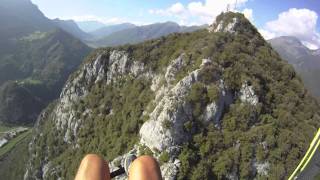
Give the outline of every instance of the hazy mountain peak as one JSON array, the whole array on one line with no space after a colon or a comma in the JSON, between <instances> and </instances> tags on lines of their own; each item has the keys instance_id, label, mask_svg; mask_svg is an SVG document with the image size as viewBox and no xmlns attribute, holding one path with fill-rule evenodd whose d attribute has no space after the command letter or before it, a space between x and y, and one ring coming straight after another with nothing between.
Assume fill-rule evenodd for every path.
<instances>
[{"instance_id":1,"label":"hazy mountain peak","mask_svg":"<svg viewBox=\"0 0 320 180\"><path fill-rule=\"evenodd\" d=\"M22 5L28 5L26 4L31 5L32 5L36 7L38 7L32 3L31 0L0 0L1 5L0 6L14 6L12 5L17 6L24 4Z\"/></svg>"},{"instance_id":2,"label":"hazy mountain peak","mask_svg":"<svg viewBox=\"0 0 320 180\"><path fill-rule=\"evenodd\" d=\"M160 24L164 24L177 25L179 26L179 24L173 21L165 21L167 22L159 23Z\"/></svg>"},{"instance_id":3,"label":"hazy mountain peak","mask_svg":"<svg viewBox=\"0 0 320 180\"><path fill-rule=\"evenodd\" d=\"M129 23L120 23L122 24L111 25L102 27L94 31L90 32L91 35L96 39L102 38L107 36L115 32L136 27L136 25Z\"/></svg>"},{"instance_id":4,"label":"hazy mountain peak","mask_svg":"<svg viewBox=\"0 0 320 180\"><path fill-rule=\"evenodd\" d=\"M76 22L79 27L80 28L84 31L88 33L91 32L95 31L101 28L105 27L107 26L103 23L96 21L76 21Z\"/></svg>"},{"instance_id":5,"label":"hazy mountain peak","mask_svg":"<svg viewBox=\"0 0 320 180\"><path fill-rule=\"evenodd\" d=\"M175 22L169 21L165 22L163 22L146 25L141 26L127 27L119 31L115 31L112 33L105 36L100 35L101 38L96 40L92 42L92 45L96 47L110 46L114 46L126 44L132 44L137 43L167 35L173 33L192 32L200 29L204 29L206 27L204 26L190 26L192 27L185 26L181 26Z\"/></svg>"},{"instance_id":6,"label":"hazy mountain peak","mask_svg":"<svg viewBox=\"0 0 320 180\"><path fill-rule=\"evenodd\" d=\"M90 35L86 33L80 29L75 21L71 20L62 20L58 18L57 18L51 21L56 24L55 25L60 28L76 37L82 40L85 40L90 38Z\"/></svg>"},{"instance_id":7,"label":"hazy mountain peak","mask_svg":"<svg viewBox=\"0 0 320 180\"><path fill-rule=\"evenodd\" d=\"M306 48L303 44L297 37L291 36L279 36L281 37L277 37L271 40L274 41L278 41L284 43L292 45L290 46L304 47Z\"/></svg>"},{"instance_id":8,"label":"hazy mountain peak","mask_svg":"<svg viewBox=\"0 0 320 180\"><path fill-rule=\"evenodd\" d=\"M269 40L269 41L275 49L282 52L284 56L283 57L283 58L288 59L298 59L303 56L309 55L311 52L307 47L302 44L302 43L298 38L290 36L282 36Z\"/></svg>"},{"instance_id":9,"label":"hazy mountain peak","mask_svg":"<svg viewBox=\"0 0 320 180\"><path fill-rule=\"evenodd\" d=\"M5 15L9 14L10 15L14 15L17 19L17 17L26 21L28 20L30 21L35 18L39 21L39 20L44 19L48 20L35 4L32 3L31 0L0 0L0 7L2 12L0 12L0 13Z\"/></svg>"},{"instance_id":10,"label":"hazy mountain peak","mask_svg":"<svg viewBox=\"0 0 320 180\"><path fill-rule=\"evenodd\" d=\"M319 78L320 68L320 50L311 50L306 47L302 43L298 38L290 36L283 36L279 37L269 40L269 41L272 46L280 55L283 59L287 60L290 64L294 66L295 70L299 73L303 80L305 85L311 93L315 96L319 98L320 96L320 82Z\"/></svg>"}]
</instances>

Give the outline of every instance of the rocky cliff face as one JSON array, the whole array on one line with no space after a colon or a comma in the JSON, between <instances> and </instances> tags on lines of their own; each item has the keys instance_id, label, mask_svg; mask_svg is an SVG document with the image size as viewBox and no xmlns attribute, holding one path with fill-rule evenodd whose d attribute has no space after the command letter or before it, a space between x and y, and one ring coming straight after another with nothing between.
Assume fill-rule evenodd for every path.
<instances>
[{"instance_id":1,"label":"rocky cliff face","mask_svg":"<svg viewBox=\"0 0 320 180\"><path fill-rule=\"evenodd\" d=\"M269 178L283 179L289 174L305 150L308 142L320 121L316 107L309 98L293 70L278 57L244 17L233 12L221 15L211 28L193 33L171 35L167 37L132 46L127 46L99 50L83 64L81 68L71 76L64 88L59 100L47 108L39 117L34 137L29 148L31 156L24 179L72 179L80 161L84 154L93 152L101 154L109 160L111 169L115 169L127 152L139 155L150 154L159 160L163 177L167 180L180 179L240 179ZM299 145L286 135L294 133L297 126L311 131L305 132L299 131ZM303 118L301 114L290 112L308 107L310 113ZM287 97L293 94L295 103L288 104ZM278 170L271 168L280 163ZM247 43L244 47L238 42ZM290 151L288 147L294 148L294 152ZM288 88L282 92L282 87ZM123 176L117 179L127 179Z\"/></svg>"}]
</instances>

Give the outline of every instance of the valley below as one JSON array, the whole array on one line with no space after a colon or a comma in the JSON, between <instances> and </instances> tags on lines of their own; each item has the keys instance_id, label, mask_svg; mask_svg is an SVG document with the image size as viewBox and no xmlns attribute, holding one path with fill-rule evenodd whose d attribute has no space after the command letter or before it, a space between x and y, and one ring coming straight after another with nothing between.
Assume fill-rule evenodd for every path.
<instances>
[{"instance_id":1,"label":"valley below","mask_svg":"<svg viewBox=\"0 0 320 180\"><path fill-rule=\"evenodd\" d=\"M9 180L70 180L74 178L83 157L87 154L94 153L108 161L111 171L116 170L129 155L141 156L145 155L154 157L158 163L164 180L248 180L286 180L293 173L306 153L320 126L320 50L311 50L301 37L289 36L278 36L267 41L260 28L248 14L237 10L237 0L233 8L228 5L226 10L222 10L212 16L209 24L201 23L187 25L170 21L165 21L158 23L128 23L121 21L117 24L112 24L97 22L90 19L82 22L56 18L49 19L32 0L0 0L0 179ZM317 148L313 157L308 157L310 162L306 168L293 177L299 180L310 180L320 178L320 152ZM168 15L177 18L171 14L175 12L185 13L195 6L185 7L178 3L174 7L167 10L149 10L151 14ZM114 179L121 180L128 180L127 174L122 174Z\"/></svg>"}]
</instances>

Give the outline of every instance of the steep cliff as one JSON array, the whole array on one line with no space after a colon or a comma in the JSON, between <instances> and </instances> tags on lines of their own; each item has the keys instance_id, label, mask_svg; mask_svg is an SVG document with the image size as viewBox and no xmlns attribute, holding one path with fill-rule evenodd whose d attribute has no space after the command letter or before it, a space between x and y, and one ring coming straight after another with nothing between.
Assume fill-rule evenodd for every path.
<instances>
[{"instance_id":1,"label":"steep cliff","mask_svg":"<svg viewBox=\"0 0 320 180\"><path fill-rule=\"evenodd\" d=\"M126 153L151 154L159 160L164 179L275 179L284 179L291 173L308 146L309 142L320 123L319 106L307 93L292 67L282 60L242 14L229 12L218 16L216 22L207 29L197 31L192 33L176 34L139 44L96 50L69 79L58 100L50 105L38 118L34 136L29 146L30 157L25 179L72 179L83 156L87 153L97 153L109 160L112 170L116 167ZM127 179L123 176L117 179Z\"/></svg>"}]
</instances>

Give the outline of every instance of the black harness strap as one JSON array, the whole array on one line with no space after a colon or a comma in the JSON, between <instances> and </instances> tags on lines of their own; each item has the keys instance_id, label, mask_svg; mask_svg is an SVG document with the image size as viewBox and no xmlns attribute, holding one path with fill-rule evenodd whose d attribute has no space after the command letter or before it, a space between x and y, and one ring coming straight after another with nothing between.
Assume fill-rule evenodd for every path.
<instances>
[{"instance_id":1,"label":"black harness strap","mask_svg":"<svg viewBox=\"0 0 320 180\"><path fill-rule=\"evenodd\" d=\"M118 168L120 168L118 170L111 172L110 177L112 178L116 177L125 173L125 169L123 167L119 166Z\"/></svg>"}]
</instances>

